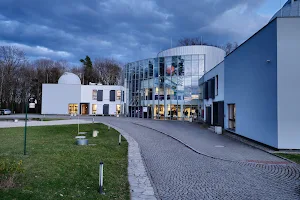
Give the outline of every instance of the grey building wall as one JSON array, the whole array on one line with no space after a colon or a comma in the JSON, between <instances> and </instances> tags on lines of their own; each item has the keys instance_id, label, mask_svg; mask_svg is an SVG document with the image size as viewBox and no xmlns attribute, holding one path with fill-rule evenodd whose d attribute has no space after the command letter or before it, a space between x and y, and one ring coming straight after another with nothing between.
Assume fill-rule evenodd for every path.
<instances>
[{"instance_id":1,"label":"grey building wall","mask_svg":"<svg viewBox=\"0 0 300 200\"><path fill-rule=\"evenodd\" d=\"M284 149L300 149L300 133L299 129L300 117L300 82L300 38L300 18L277 18L278 28L278 45L278 65L277 69L278 83L278 126L279 148Z\"/></svg>"},{"instance_id":2,"label":"grey building wall","mask_svg":"<svg viewBox=\"0 0 300 200\"><path fill-rule=\"evenodd\" d=\"M225 58L225 87L224 91L225 113L225 128L228 128L228 104L236 104L236 133L241 135L277 148L278 147L277 126L277 25L275 20L262 29L253 36L232 53ZM272 62L267 62L268 59Z\"/></svg>"},{"instance_id":3,"label":"grey building wall","mask_svg":"<svg viewBox=\"0 0 300 200\"><path fill-rule=\"evenodd\" d=\"M62 115L68 114L68 107L69 103L80 104L81 98L81 85L56 84L43 84L42 89L42 114L64 114Z\"/></svg>"}]
</instances>

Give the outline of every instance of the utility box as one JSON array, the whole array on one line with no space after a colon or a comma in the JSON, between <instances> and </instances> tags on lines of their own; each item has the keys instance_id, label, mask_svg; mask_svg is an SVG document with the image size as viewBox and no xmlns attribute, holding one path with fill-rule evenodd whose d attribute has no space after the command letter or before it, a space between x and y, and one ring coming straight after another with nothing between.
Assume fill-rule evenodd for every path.
<instances>
[{"instance_id":1,"label":"utility box","mask_svg":"<svg viewBox=\"0 0 300 200\"><path fill-rule=\"evenodd\" d=\"M219 134L220 136L222 133L222 127L220 126L215 126L215 133Z\"/></svg>"}]
</instances>

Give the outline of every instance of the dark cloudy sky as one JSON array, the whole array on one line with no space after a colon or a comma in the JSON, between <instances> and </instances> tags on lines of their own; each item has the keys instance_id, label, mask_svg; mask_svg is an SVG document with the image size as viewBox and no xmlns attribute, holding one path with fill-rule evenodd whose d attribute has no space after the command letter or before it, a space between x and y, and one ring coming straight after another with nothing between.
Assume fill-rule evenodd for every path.
<instances>
[{"instance_id":1,"label":"dark cloudy sky","mask_svg":"<svg viewBox=\"0 0 300 200\"><path fill-rule=\"evenodd\" d=\"M180 37L193 37L202 36L204 40L221 46L227 42L242 42L266 24L272 16L280 7L280 0L0 0L0 45L14 45L24 50L29 59L42 58L63 59L75 64L79 64L78 60L88 54L93 59L97 57L107 57L117 59L124 63L150 57L155 57L158 52L171 47L171 40L174 46ZM281 0L283 4L287 0Z\"/></svg>"}]
</instances>

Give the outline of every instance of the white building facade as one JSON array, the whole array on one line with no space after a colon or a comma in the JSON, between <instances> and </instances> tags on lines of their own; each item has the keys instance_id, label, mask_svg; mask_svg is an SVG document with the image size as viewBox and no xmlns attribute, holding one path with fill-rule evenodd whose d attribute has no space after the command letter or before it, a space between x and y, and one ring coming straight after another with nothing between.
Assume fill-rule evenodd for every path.
<instances>
[{"instance_id":1,"label":"white building facade","mask_svg":"<svg viewBox=\"0 0 300 200\"><path fill-rule=\"evenodd\" d=\"M67 72L62 75L57 84L43 84L42 103L42 114L76 115L115 115L124 113L124 104L125 100L124 95L124 87L115 85L99 85L95 84L85 85L81 85L81 82L78 76L72 73Z\"/></svg>"}]
</instances>

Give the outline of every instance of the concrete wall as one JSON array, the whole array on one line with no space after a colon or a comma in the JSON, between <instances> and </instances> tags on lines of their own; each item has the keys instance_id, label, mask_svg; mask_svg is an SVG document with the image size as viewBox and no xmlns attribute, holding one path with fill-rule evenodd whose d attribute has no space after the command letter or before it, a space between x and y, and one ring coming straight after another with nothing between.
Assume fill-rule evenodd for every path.
<instances>
[{"instance_id":1,"label":"concrete wall","mask_svg":"<svg viewBox=\"0 0 300 200\"><path fill-rule=\"evenodd\" d=\"M204 82L209 80L212 78L217 76L218 74L218 92L217 89L217 83L215 80L215 94L217 94L214 99L204 100L204 108L207 106L211 105L212 107L212 112L211 121L213 121L213 102L225 101L224 100L224 62L222 62L204 75ZM204 109L204 120L206 120L206 109Z\"/></svg>"},{"instance_id":2,"label":"concrete wall","mask_svg":"<svg viewBox=\"0 0 300 200\"><path fill-rule=\"evenodd\" d=\"M68 114L68 107L69 103L79 104L81 99L80 92L81 94L81 85L77 85L55 84L43 84L42 87L42 109L41 114L60 114L64 115Z\"/></svg>"},{"instance_id":3,"label":"concrete wall","mask_svg":"<svg viewBox=\"0 0 300 200\"><path fill-rule=\"evenodd\" d=\"M278 31L277 35L278 41L278 65L277 70L278 86L278 135L279 139L278 143L278 147L282 149L300 149L300 89L299 90L300 82L299 84L300 71L300 18L277 18L278 27Z\"/></svg>"},{"instance_id":4,"label":"concrete wall","mask_svg":"<svg viewBox=\"0 0 300 200\"><path fill-rule=\"evenodd\" d=\"M112 115L116 114L116 106L119 105L123 105L123 103L121 100L117 100L117 99L113 102L110 101L110 91L113 90L117 91L118 90L124 91L124 87L123 86L107 85L81 85L81 102L84 103L90 103L89 112L91 115L92 113L92 105L95 104L97 105L97 113L95 114L102 115L103 113L103 105L105 104L109 104L109 114ZM95 100L92 99L92 94L93 90L103 90L103 101L99 101ZM114 96L117 97L117 94Z\"/></svg>"},{"instance_id":5,"label":"concrete wall","mask_svg":"<svg viewBox=\"0 0 300 200\"><path fill-rule=\"evenodd\" d=\"M225 58L225 80L224 101L225 107L225 128L228 128L228 104L236 104L236 133L246 137L263 143L278 148L277 125L277 24L275 20L262 29L232 53ZM267 62L268 59L272 62Z\"/></svg>"},{"instance_id":6,"label":"concrete wall","mask_svg":"<svg viewBox=\"0 0 300 200\"><path fill-rule=\"evenodd\" d=\"M223 61L226 54L224 50L216 47L201 45L196 45L194 46L185 46L173 48L163 51L158 54L158 57L164 57L181 55L185 55L200 54L205 55L205 72L207 72L217 65Z\"/></svg>"}]
</instances>

